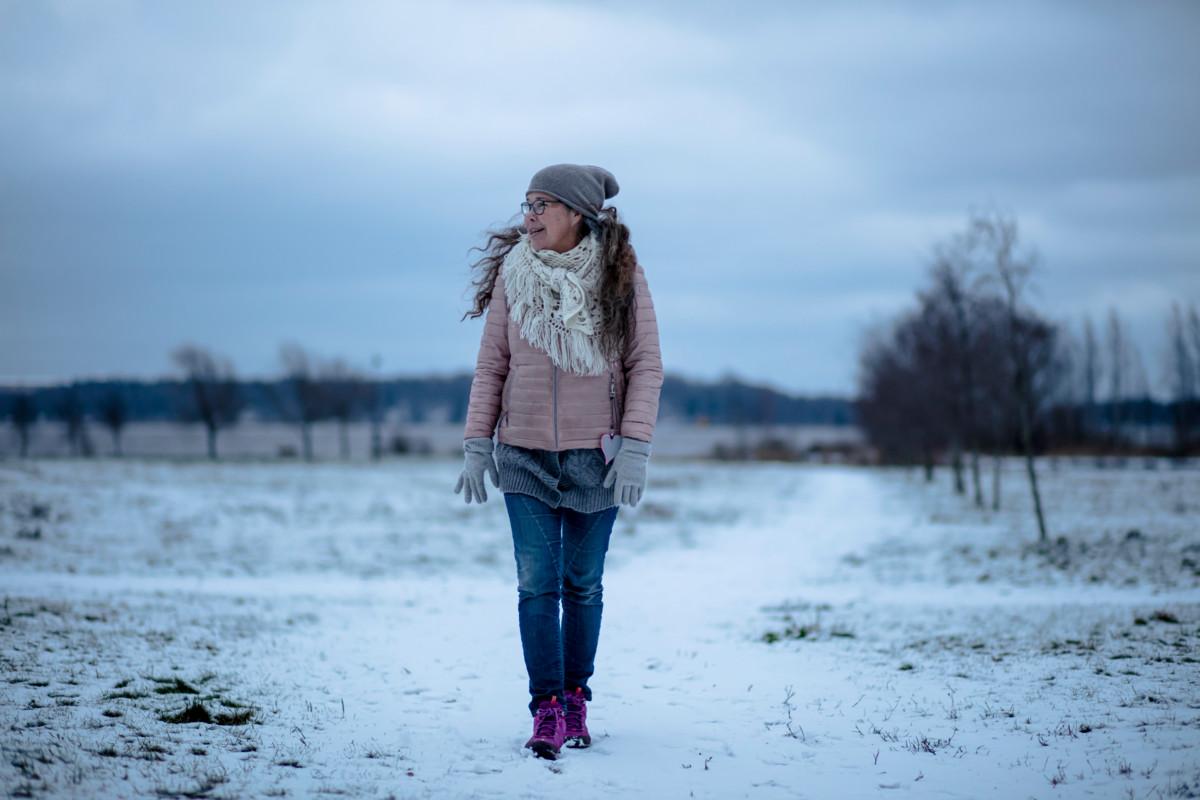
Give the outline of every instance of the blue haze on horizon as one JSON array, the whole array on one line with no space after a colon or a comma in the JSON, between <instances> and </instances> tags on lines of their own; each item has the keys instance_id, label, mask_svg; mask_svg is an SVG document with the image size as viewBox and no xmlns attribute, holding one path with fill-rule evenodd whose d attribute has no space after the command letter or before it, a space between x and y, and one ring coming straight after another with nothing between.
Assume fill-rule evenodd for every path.
<instances>
[{"instance_id":1,"label":"blue haze on horizon","mask_svg":"<svg viewBox=\"0 0 1200 800\"><path fill-rule=\"evenodd\" d=\"M1014 214L1040 259L1033 303L1046 314L1077 329L1086 313L1101 332L1110 306L1130 325L1152 386L1162 384L1166 318L1172 302L1200 303L1200 33L1200 6L1193 3L644 4L627 2L264 3L0 2L0 382L48 382L78 377L156 377L172 373L168 353L181 342L198 342L228 357L245 376L276 375L285 340L366 368L377 353L385 374L446 374L473 369L482 322L459 320L470 305L470 248L487 228L512 221L530 175L544 164L568 161L604 164L623 184L616 203L629 224L655 299L667 373L706 380L729 374L792 392L849 394L854 390L856 354L863 332L909 305L928 268L932 244L961 228L971 207L993 206Z\"/></svg>"}]
</instances>

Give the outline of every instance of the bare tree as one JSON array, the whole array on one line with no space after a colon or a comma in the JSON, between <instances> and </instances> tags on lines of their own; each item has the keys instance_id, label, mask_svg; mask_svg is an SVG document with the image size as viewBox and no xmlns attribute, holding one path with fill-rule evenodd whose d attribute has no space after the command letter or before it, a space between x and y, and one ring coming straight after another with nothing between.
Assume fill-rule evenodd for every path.
<instances>
[{"instance_id":1,"label":"bare tree","mask_svg":"<svg viewBox=\"0 0 1200 800\"><path fill-rule=\"evenodd\" d=\"M997 213L988 215L976 214L970 225L991 257L993 273L999 284L1006 312L1005 339L1013 381L1013 389L1019 432L1041 543L1046 544L1048 539L1034 459L1033 430L1038 407L1038 380L1042 371L1049 365L1053 342L1053 329L1025 312L1025 297L1034 257L1017 254L1018 233L1016 220Z\"/></svg>"},{"instance_id":2,"label":"bare tree","mask_svg":"<svg viewBox=\"0 0 1200 800\"><path fill-rule=\"evenodd\" d=\"M122 455L121 433L128 420L128 406L124 394L114 388L105 397L99 410L102 422L109 430L113 440L114 452L118 458Z\"/></svg>"},{"instance_id":3,"label":"bare tree","mask_svg":"<svg viewBox=\"0 0 1200 800\"><path fill-rule=\"evenodd\" d=\"M21 392L12 399L8 412L9 418L18 435L20 457L25 458L28 454L30 435L31 430L37 419L38 413L32 395L27 392Z\"/></svg>"},{"instance_id":4,"label":"bare tree","mask_svg":"<svg viewBox=\"0 0 1200 800\"><path fill-rule=\"evenodd\" d=\"M1052 413L1049 426L1053 436L1061 443L1079 444L1083 439L1086 386L1086 367L1082 345L1076 340L1069 326L1064 324L1057 327L1056 344L1056 359L1059 365L1060 379L1056 384L1056 394L1048 400Z\"/></svg>"},{"instance_id":5,"label":"bare tree","mask_svg":"<svg viewBox=\"0 0 1200 800\"><path fill-rule=\"evenodd\" d=\"M1016 415L1013 388L1014 382L1006 340L1007 320L1007 307L998 297L982 296L975 301L974 314L977 333L974 349L978 366L977 380L980 397L979 409L982 436L993 453L992 494L992 508L997 511L1000 507L1002 466L1004 456L1008 450Z\"/></svg>"},{"instance_id":6,"label":"bare tree","mask_svg":"<svg viewBox=\"0 0 1200 800\"><path fill-rule=\"evenodd\" d=\"M350 453L348 430L350 422L365 406L370 396L368 384L363 375L349 366L341 359L335 359L319 367L319 379L325 393L328 415L337 421L339 426L339 445L341 459L349 459Z\"/></svg>"},{"instance_id":7,"label":"bare tree","mask_svg":"<svg viewBox=\"0 0 1200 800\"><path fill-rule=\"evenodd\" d=\"M1145 445L1149 443L1150 430L1152 423L1152 410L1149 398L1150 394L1149 377L1139 350L1134 339L1130 338L1127 342L1127 354L1130 380L1129 384L1132 407L1127 410L1134 426L1132 434L1136 444Z\"/></svg>"},{"instance_id":8,"label":"bare tree","mask_svg":"<svg viewBox=\"0 0 1200 800\"><path fill-rule=\"evenodd\" d=\"M1182 455L1190 450L1195 408L1198 363L1189 344L1185 316L1178 303L1173 303L1168 324L1168 382L1171 387L1173 402L1172 406L1176 451ZM1195 308L1190 308L1191 315L1195 317Z\"/></svg>"},{"instance_id":9,"label":"bare tree","mask_svg":"<svg viewBox=\"0 0 1200 800\"><path fill-rule=\"evenodd\" d=\"M187 391L179 410L181 419L201 422L206 428L208 457L214 460L218 458L217 443L219 431L236 424L243 407L243 401L231 362L197 345L186 344L174 349L171 357L176 366L184 373Z\"/></svg>"},{"instance_id":10,"label":"bare tree","mask_svg":"<svg viewBox=\"0 0 1200 800\"><path fill-rule=\"evenodd\" d=\"M382 396L382 385L379 379L379 373L382 362L380 355L374 354L371 361L373 378L369 385L369 396L368 400L370 420L370 442L371 458L377 461L381 459L383 452L382 429L383 419Z\"/></svg>"},{"instance_id":11,"label":"bare tree","mask_svg":"<svg viewBox=\"0 0 1200 800\"><path fill-rule=\"evenodd\" d=\"M1094 433L1097 397L1100 378L1099 350L1090 315L1084 317L1083 332L1083 369L1082 367L1084 411L1083 415L1085 436Z\"/></svg>"},{"instance_id":12,"label":"bare tree","mask_svg":"<svg viewBox=\"0 0 1200 800\"><path fill-rule=\"evenodd\" d=\"M1123 422L1123 403L1126 393L1126 368L1128 364L1128 350L1120 316L1115 308L1109 308L1107 333L1109 389L1108 393L1109 411L1109 426L1111 442L1114 448L1119 448L1121 440L1121 429Z\"/></svg>"},{"instance_id":13,"label":"bare tree","mask_svg":"<svg viewBox=\"0 0 1200 800\"><path fill-rule=\"evenodd\" d=\"M280 357L284 370L282 393L278 401L286 417L298 426L301 434L304 459L308 461L313 461L312 425L328 416L328 398L317 376L314 356L297 343L285 343L280 350Z\"/></svg>"},{"instance_id":14,"label":"bare tree","mask_svg":"<svg viewBox=\"0 0 1200 800\"><path fill-rule=\"evenodd\" d=\"M925 342L927 335L919 312L909 312L889 327L878 329L868 334L859 360L857 418L869 440L887 463L922 463L927 480L932 480L936 453L947 445L948 435L940 390L935 380L930 379L929 347Z\"/></svg>"},{"instance_id":15,"label":"bare tree","mask_svg":"<svg viewBox=\"0 0 1200 800\"><path fill-rule=\"evenodd\" d=\"M1189 305L1187 316L1187 322L1188 338L1190 342L1193 363L1197 365L1198 372L1200 369L1200 315L1194 305ZM1200 380L1200 375L1198 375L1198 380Z\"/></svg>"},{"instance_id":16,"label":"bare tree","mask_svg":"<svg viewBox=\"0 0 1200 800\"><path fill-rule=\"evenodd\" d=\"M86 424L86 410L78 384L73 383L61 391L54 407L55 415L64 424L66 437L72 456L92 457L94 451Z\"/></svg>"},{"instance_id":17,"label":"bare tree","mask_svg":"<svg viewBox=\"0 0 1200 800\"><path fill-rule=\"evenodd\" d=\"M938 246L936 259L931 270L932 287L920 295L922 306L928 310L942 364L942 381L946 382L948 412L953 423L952 451L956 475L955 488L961 494L965 492L961 471L961 453L965 446L970 462L974 502L977 507L983 507L979 460L979 438L980 430L976 341L980 334L974 320L972 275L971 242L967 236L959 234Z\"/></svg>"}]
</instances>

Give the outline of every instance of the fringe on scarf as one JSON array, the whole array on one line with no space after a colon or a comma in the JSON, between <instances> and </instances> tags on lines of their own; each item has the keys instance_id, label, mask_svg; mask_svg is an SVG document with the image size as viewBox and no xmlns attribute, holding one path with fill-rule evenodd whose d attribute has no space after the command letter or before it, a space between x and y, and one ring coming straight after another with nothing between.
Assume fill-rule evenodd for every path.
<instances>
[{"instance_id":1,"label":"fringe on scarf","mask_svg":"<svg viewBox=\"0 0 1200 800\"><path fill-rule=\"evenodd\" d=\"M595 293L600 273L599 245L594 236L590 236L574 249L561 254L550 251L533 251L528 244L528 237L524 236L505 258L503 268L510 318L519 325L522 338L536 348L545 352L556 366L577 375L599 375L607 371L609 363L600 345L601 311ZM583 304L575 322L568 326L562 318L562 293L576 283L583 291ZM559 280L553 280L554 272L559 272Z\"/></svg>"}]
</instances>

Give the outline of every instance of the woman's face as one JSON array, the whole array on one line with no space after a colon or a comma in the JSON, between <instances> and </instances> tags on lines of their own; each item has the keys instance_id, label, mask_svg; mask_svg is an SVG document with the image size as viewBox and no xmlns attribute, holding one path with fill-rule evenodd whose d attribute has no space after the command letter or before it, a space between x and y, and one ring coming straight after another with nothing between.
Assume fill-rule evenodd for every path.
<instances>
[{"instance_id":1,"label":"woman's face","mask_svg":"<svg viewBox=\"0 0 1200 800\"><path fill-rule=\"evenodd\" d=\"M581 241L580 222L583 216L548 194L537 192L531 192L526 195L526 201L534 205L539 201L546 201L545 211L540 216L531 210L524 215L524 225L529 235L532 250L550 249L559 252L565 252L575 247Z\"/></svg>"}]
</instances>

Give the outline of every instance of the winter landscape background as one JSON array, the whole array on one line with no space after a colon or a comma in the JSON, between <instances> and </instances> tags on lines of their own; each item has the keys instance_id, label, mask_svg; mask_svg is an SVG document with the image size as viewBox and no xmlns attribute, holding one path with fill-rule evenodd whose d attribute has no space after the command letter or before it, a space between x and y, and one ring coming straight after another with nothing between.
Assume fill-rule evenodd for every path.
<instances>
[{"instance_id":1,"label":"winter landscape background","mask_svg":"<svg viewBox=\"0 0 1200 800\"><path fill-rule=\"evenodd\" d=\"M476 2L0 2L0 794L16 797L666 797L1186 798L1200 796L1200 148L1200 8L1194 2L1116 3ZM513 224L531 173L557 161L603 164L622 184L616 199L654 297L666 375L644 502L619 512L605 578L606 609L590 718L596 745L551 763L530 757L510 533L501 497L470 507L452 493L482 320L470 317L472 250L489 229Z\"/></svg>"}]
</instances>

